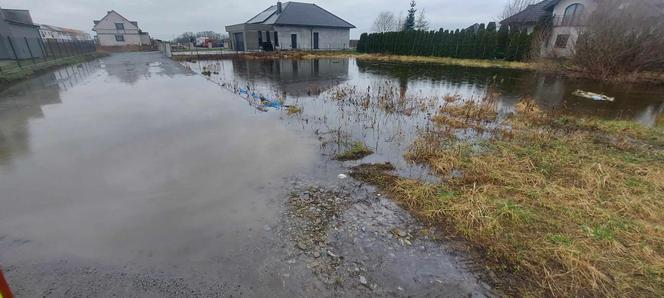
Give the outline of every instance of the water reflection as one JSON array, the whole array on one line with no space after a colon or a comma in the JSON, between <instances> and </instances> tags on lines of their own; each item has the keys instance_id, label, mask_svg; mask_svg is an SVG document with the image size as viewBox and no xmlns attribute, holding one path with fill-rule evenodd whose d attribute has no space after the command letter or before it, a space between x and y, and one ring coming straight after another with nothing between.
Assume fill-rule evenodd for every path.
<instances>
[{"instance_id":1,"label":"water reflection","mask_svg":"<svg viewBox=\"0 0 664 298\"><path fill-rule=\"evenodd\" d=\"M60 93L80 84L87 78L99 70L100 66L99 61L92 61L74 66L64 67L16 84L0 92L0 163L6 163L29 152L30 148L29 136L30 132L29 128L30 120L44 118L44 107L62 103Z\"/></svg>"},{"instance_id":2,"label":"water reflection","mask_svg":"<svg viewBox=\"0 0 664 298\"><path fill-rule=\"evenodd\" d=\"M238 86L250 86L251 90L266 97L279 96L288 105L297 105L303 108L303 114L283 117L289 124L315 136L320 140L323 153L331 157L343 150L353 141L362 140L376 152L360 162L381 162L388 161L394 164L401 175L423 179L431 179L426 170L410 164L403 159L403 154L413 142L418 133L430 125L429 119L443 102L444 95L456 94L465 100L476 100L484 97L488 91L495 91L499 94L498 107L500 111L507 112L512 111L519 100L525 97L532 97L542 108L562 110L569 113L603 117L635 120L647 125L655 125L661 118L664 101L662 97L664 88L644 85L622 85L600 84L590 81L570 79L555 75L516 70L469 68L423 64L379 63L353 60L320 59L316 60L243 60L199 61L195 63L183 63L195 71L212 70L209 80L233 90ZM599 102L570 95L577 89L607 94L617 98L615 102Z\"/></svg>"},{"instance_id":3,"label":"water reflection","mask_svg":"<svg viewBox=\"0 0 664 298\"><path fill-rule=\"evenodd\" d=\"M257 115L231 94L184 70L182 66L156 53L115 54L102 60L106 69L80 74L86 68L76 68L63 71L62 76L40 77L0 94L1 111L0 120L2 154L5 165L0 164L0 246L3 259L29 277L33 265L45 260L82 259L132 272L168 272L213 285L221 279L233 284L244 282L255 285L260 265L274 255L267 247L265 225L274 223L279 210L283 178L312 171L312 164L317 160L316 143L300 137L273 114ZM29 289L31 280L22 279L23 287ZM62 281L66 287L72 287L72 279ZM13 246L13 241L26 242L21 247ZM52 273L39 271L38 277ZM70 80L78 80L71 89Z\"/></svg>"},{"instance_id":4,"label":"water reflection","mask_svg":"<svg viewBox=\"0 0 664 298\"><path fill-rule=\"evenodd\" d=\"M550 109L561 109L574 114L599 116L604 118L633 120L649 126L655 125L657 117L662 113L661 106L664 101L664 87L647 84L620 84L602 83L590 80L567 78L559 75L516 70L470 68L424 64L417 65L397 63L382 63L357 61L359 71L378 77L387 77L398 82L402 88L418 89L430 94L455 93L468 97L477 96L485 91L490 86L502 94L502 106L511 106L523 97L533 97L540 106ZM616 102L600 102L571 95L577 89L609 95L616 98Z\"/></svg>"},{"instance_id":5,"label":"water reflection","mask_svg":"<svg viewBox=\"0 0 664 298\"><path fill-rule=\"evenodd\" d=\"M237 59L239 60L211 61L205 61L197 63L188 63L187 66L198 73L202 72L204 67L220 74L211 78L218 82L237 82L240 86L251 85L251 89L259 89L267 93L272 93L276 96L317 96L335 86L349 79L349 60L345 59L309 60L251 60Z\"/></svg>"},{"instance_id":6,"label":"water reflection","mask_svg":"<svg viewBox=\"0 0 664 298\"><path fill-rule=\"evenodd\" d=\"M140 79L149 79L154 75L170 77L181 74L183 70L172 64L167 64L160 61L151 61L150 59L155 53L146 52L144 53L117 53L103 60L101 66L111 78L130 85L135 85ZM136 63L136 56L150 62L144 62Z\"/></svg>"}]
</instances>

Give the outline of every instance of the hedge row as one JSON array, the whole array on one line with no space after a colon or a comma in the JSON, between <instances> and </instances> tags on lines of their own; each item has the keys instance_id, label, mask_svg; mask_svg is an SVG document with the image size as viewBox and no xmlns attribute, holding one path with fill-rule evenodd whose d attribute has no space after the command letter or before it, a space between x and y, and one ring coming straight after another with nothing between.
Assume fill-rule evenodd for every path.
<instances>
[{"instance_id":1,"label":"hedge row","mask_svg":"<svg viewBox=\"0 0 664 298\"><path fill-rule=\"evenodd\" d=\"M522 61L526 59L530 51L533 36L524 31L510 30L504 25L497 32L496 25L493 21L487 26L483 24L465 29L452 31L440 29L439 31L408 31L362 34L357 47L357 52L405 55L434 56L473 59L502 59L510 61Z\"/></svg>"}]
</instances>

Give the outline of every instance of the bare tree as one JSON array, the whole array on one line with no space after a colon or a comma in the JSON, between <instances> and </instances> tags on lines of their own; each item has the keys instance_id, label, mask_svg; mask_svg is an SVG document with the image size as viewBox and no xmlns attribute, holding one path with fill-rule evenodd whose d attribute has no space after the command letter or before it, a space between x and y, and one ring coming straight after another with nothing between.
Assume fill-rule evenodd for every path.
<instances>
[{"instance_id":1,"label":"bare tree","mask_svg":"<svg viewBox=\"0 0 664 298\"><path fill-rule=\"evenodd\" d=\"M528 5L531 5L539 1L537 0L509 0L509 1L505 6L503 10L498 17L499 17L500 20L503 20L522 11L528 7Z\"/></svg>"},{"instance_id":2,"label":"bare tree","mask_svg":"<svg viewBox=\"0 0 664 298\"><path fill-rule=\"evenodd\" d=\"M400 11L398 16L397 19L397 24L396 26L397 30L395 31L402 31L404 26L405 20L405 18L403 16L403 11Z\"/></svg>"},{"instance_id":3,"label":"bare tree","mask_svg":"<svg viewBox=\"0 0 664 298\"><path fill-rule=\"evenodd\" d=\"M397 31L398 25L398 21L392 12L386 11L382 11L376 18L373 25L373 31L378 32L388 32Z\"/></svg>"},{"instance_id":4,"label":"bare tree","mask_svg":"<svg viewBox=\"0 0 664 298\"><path fill-rule=\"evenodd\" d=\"M646 71L661 71L664 67L664 3L660 0L644 0L628 2L621 0L606 0L585 20L585 28L574 45L575 55L573 60L576 66L591 76L600 79L605 79L617 75L626 75Z\"/></svg>"},{"instance_id":5,"label":"bare tree","mask_svg":"<svg viewBox=\"0 0 664 298\"><path fill-rule=\"evenodd\" d=\"M430 22L426 19L425 15L425 11L423 8L418 15L418 16L415 23L415 29L418 30L428 31L430 28Z\"/></svg>"}]
</instances>

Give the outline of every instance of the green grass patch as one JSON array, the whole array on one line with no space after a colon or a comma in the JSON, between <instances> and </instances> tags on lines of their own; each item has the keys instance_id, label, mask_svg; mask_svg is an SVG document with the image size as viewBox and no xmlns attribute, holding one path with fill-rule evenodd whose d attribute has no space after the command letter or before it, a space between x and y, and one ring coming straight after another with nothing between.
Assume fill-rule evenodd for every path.
<instances>
[{"instance_id":1,"label":"green grass patch","mask_svg":"<svg viewBox=\"0 0 664 298\"><path fill-rule=\"evenodd\" d=\"M371 149L367 147L364 143L360 142L354 142L348 149L336 155L335 159L341 161L358 160L363 158L374 153Z\"/></svg>"}]
</instances>

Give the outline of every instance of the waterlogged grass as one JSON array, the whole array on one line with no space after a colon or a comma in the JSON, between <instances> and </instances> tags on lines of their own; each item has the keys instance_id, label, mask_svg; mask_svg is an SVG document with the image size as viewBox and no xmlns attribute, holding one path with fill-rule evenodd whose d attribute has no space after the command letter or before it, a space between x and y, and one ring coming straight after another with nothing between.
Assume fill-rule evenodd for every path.
<instances>
[{"instance_id":1,"label":"waterlogged grass","mask_svg":"<svg viewBox=\"0 0 664 298\"><path fill-rule=\"evenodd\" d=\"M367 147L364 143L360 142L355 142L346 150L336 155L335 159L341 161L358 160L363 158L374 153L371 149Z\"/></svg>"},{"instance_id":2,"label":"waterlogged grass","mask_svg":"<svg viewBox=\"0 0 664 298\"><path fill-rule=\"evenodd\" d=\"M569 117L542 113L529 101L518 105L516 115L504 120L497 125L490 106L480 108L459 103L454 107L444 107L438 116L471 124L449 127L447 122L434 120L437 128L421 136L406 154L407 159L430 166L447 183L433 184L399 178L389 174L389 168L365 166L357 169L354 177L374 184L388 192L421 219L431 224L446 228L463 237L483 252L492 268L510 277L504 284L515 290L518 295L581 296L664 296L664 128L647 128L631 122ZM495 132L492 139L483 141L458 139L446 131L458 129L474 129L480 125L482 130Z\"/></svg>"},{"instance_id":3,"label":"waterlogged grass","mask_svg":"<svg viewBox=\"0 0 664 298\"><path fill-rule=\"evenodd\" d=\"M302 108L299 106L295 105L291 105L286 108L288 116L298 114L302 112Z\"/></svg>"},{"instance_id":4,"label":"waterlogged grass","mask_svg":"<svg viewBox=\"0 0 664 298\"><path fill-rule=\"evenodd\" d=\"M468 67L489 68L526 69L538 69L543 67L535 63L517 62L513 61L493 60L463 59L445 57L392 55L380 54L365 54L352 51L285 51L283 52L272 52L250 53L239 55L242 57L253 59L331 59L354 58L367 61L395 62L418 63L426 63L446 65L452 65Z\"/></svg>"},{"instance_id":5,"label":"waterlogged grass","mask_svg":"<svg viewBox=\"0 0 664 298\"><path fill-rule=\"evenodd\" d=\"M40 73L55 68L63 66L76 64L96 59L102 57L106 56L109 54L97 52L93 52L75 56L58 58L59 59L47 60L38 60L35 64L30 60L23 60L21 68L14 62L2 66L2 71L0 71L0 84L4 84L16 81L27 79L38 73Z\"/></svg>"}]
</instances>

